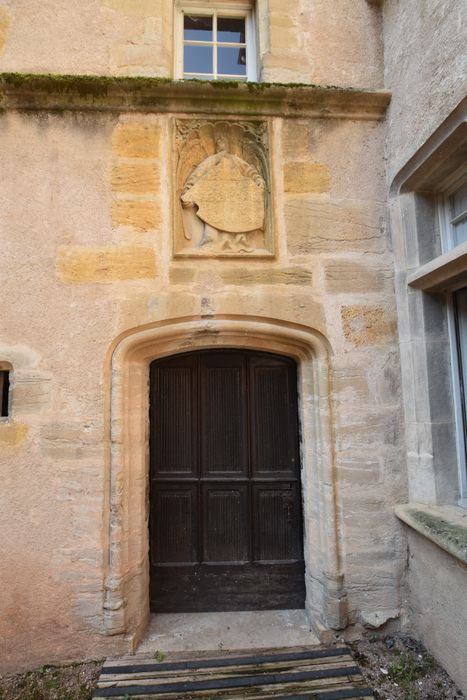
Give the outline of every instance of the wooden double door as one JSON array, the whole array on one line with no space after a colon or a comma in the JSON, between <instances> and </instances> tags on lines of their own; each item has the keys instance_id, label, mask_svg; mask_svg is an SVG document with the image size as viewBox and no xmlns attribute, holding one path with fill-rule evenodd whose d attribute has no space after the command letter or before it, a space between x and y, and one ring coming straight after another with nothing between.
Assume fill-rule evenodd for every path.
<instances>
[{"instance_id":1,"label":"wooden double door","mask_svg":"<svg viewBox=\"0 0 467 700\"><path fill-rule=\"evenodd\" d=\"M150 501L150 592L151 610L159 612L184 612L302 608L305 598L298 434L296 365L286 357L252 351L221 350L192 352L152 362L150 377Z\"/></svg>"}]
</instances>

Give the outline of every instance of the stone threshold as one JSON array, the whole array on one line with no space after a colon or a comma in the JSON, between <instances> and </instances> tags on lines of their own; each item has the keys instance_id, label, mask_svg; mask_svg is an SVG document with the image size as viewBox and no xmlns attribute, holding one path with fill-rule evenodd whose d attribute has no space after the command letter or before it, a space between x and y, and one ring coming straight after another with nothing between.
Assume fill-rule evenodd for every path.
<instances>
[{"instance_id":1,"label":"stone threshold","mask_svg":"<svg viewBox=\"0 0 467 700\"><path fill-rule=\"evenodd\" d=\"M0 73L0 110L56 110L167 112L183 113L232 114L246 116L315 117L325 118L380 119L384 117L391 95L389 91L317 85L253 83L222 81L174 81L167 78L88 75Z\"/></svg>"},{"instance_id":2,"label":"stone threshold","mask_svg":"<svg viewBox=\"0 0 467 700\"><path fill-rule=\"evenodd\" d=\"M418 532L463 563L467 565L467 510L460 507L444 505L438 506L414 503L395 506L395 515L407 525Z\"/></svg>"}]
</instances>

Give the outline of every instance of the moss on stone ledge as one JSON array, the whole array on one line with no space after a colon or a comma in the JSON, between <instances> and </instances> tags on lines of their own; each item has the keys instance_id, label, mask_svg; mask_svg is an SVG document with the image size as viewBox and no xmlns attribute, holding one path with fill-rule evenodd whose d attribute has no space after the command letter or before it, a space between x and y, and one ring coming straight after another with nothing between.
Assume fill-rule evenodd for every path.
<instances>
[{"instance_id":1,"label":"moss on stone ledge","mask_svg":"<svg viewBox=\"0 0 467 700\"><path fill-rule=\"evenodd\" d=\"M131 76L113 76L89 74L80 74L0 73L0 83L8 87L16 88L25 87L29 84L34 84L35 88L53 92L70 92L74 91L81 95L105 95L110 88L125 87L135 89L153 88L161 85L174 84L190 84L209 85L218 89L244 88L250 92L262 92L268 89L278 88L289 89L312 89L335 90L347 92L362 92L362 90L352 87L298 83L251 82L230 80L219 80L207 81L195 79L187 81L175 80L165 77Z\"/></svg>"},{"instance_id":2,"label":"moss on stone ledge","mask_svg":"<svg viewBox=\"0 0 467 700\"><path fill-rule=\"evenodd\" d=\"M414 509L409 509L408 513L413 520L419 523L425 529L435 537L442 539L456 549L461 551L466 558L467 556L467 528L460 525L456 525L447 521L439 516L418 510Z\"/></svg>"},{"instance_id":3,"label":"moss on stone ledge","mask_svg":"<svg viewBox=\"0 0 467 700\"><path fill-rule=\"evenodd\" d=\"M198 112L212 114L235 114L291 117L312 115L379 119L383 117L390 99L390 93L386 91L310 84L256 83L241 81L225 81L175 80L165 77L13 73L0 73L0 110L82 110L117 111L138 110L164 113L177 112L185 113Z\"/></svg>"}]
</instances>

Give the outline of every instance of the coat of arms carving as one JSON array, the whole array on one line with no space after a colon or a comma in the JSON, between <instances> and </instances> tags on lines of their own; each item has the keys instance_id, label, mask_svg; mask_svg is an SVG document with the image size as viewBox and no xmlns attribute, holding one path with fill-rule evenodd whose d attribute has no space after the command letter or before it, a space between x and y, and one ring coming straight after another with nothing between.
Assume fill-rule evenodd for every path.
<instances>
[{"instance_id":1,"label":"coat of arms carving","mask_svg":"<svg viewBox=\"0 0 467 700\"><path fill-rule=\"evenodd\" d=\"M270 257L273 253L273 239L271 227L271 211L268 158L268 133L267 124L263 122L254 122L187 120L177 119L175 123L175 153L176 159L174 192L175 256L225 257Z\"/></svg>"}]
</instances>

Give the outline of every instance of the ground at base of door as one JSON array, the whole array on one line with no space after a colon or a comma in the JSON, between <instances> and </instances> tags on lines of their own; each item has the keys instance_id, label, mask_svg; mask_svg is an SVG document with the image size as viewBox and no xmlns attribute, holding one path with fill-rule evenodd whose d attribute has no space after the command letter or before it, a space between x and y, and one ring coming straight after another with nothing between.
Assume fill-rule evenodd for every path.
<instances>
[{"instance_id":1,"label":"ground at base of door","mask_svg":"<svg viewBox=\"0 0 467 700\"><path fill-rule=\"evenodd\" d=\"M395 636L387 636L369 640L364 640L350 644L356 662L365 677L367 685L373 688L374 697L387 700L460 700L464 697L446 673L417 641L407 637ZM22 673L0 676L0 700L91 700L101 669L102 661L57 665L44 665L37 669ZM160 658L165 655L154 647L151 655ZM223 650L224 656L230 652Z\"/></svg>"},{"instance_id":2,"label":"ground at base of door","mask_svg":"<svg viewBox=\"0 0 467 700\"><path fill-rule=\"evenodd\" d=\"M348 646L343 645L329 648L315 647L304 647L261 650L247 650L227 654L223 652L172 653L166 657L160 652L150 655L139 655L110 660L104 664L93 699L110 698L121 700L156 698L160 700L199 698L228 698L232 700L268 698L279 700L348 700L356 698L373 700L372 690L366 684Z\"/></svg>"}]
</instances>

